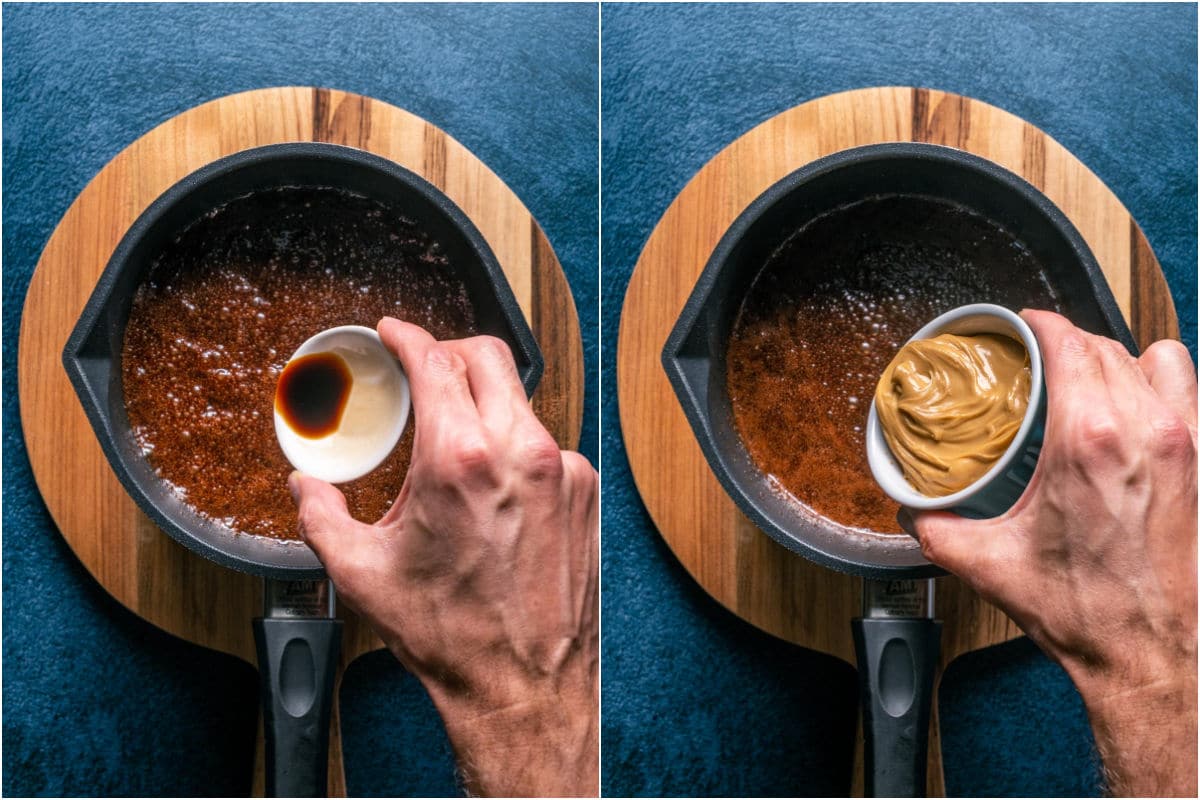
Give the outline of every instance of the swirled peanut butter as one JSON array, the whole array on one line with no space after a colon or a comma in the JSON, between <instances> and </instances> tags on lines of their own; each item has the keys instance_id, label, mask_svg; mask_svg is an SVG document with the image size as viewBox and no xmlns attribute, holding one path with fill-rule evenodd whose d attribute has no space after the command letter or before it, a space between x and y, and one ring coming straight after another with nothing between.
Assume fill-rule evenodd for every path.
<instances>
[{"instance_id":1,"label":"swirled peanut butter","mask_svg":"<svg viewBox=\"0 0 1200 800\"><path fill-rule=\"evenodd\" d=\"M956 335L943 334L933 338L908 342L897 354L878 381L875 398L877 413L884 438L910 484L923 495L938 497L954 493L977 481L1007 449L1023 420L1030 396L1031 374L1028 353L1018 340L999 334Z\"/></svg>"}]
</instances>

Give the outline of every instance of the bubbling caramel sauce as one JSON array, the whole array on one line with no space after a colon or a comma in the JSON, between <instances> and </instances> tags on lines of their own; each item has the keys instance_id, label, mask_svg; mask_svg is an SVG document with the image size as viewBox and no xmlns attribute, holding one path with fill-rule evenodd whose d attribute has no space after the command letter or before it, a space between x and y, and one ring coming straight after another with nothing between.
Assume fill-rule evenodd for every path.
<instances>
[{"instance_id":1,"label":"bubbling caramel sauce","mask_svg":"<svg viewBox=\"0 0 1200 800\"><path fill-rule=\"evenodd\" d=\"M340 190L296 187L261 192L236 199L195 221L162 253L135 294L123 344L122 375L125 403L134 437L159 476L201 514L241 533L284 539L296 539L297 514L285 483L291 468L274 438L273 407L277 381L291 354L311 335L330 327L352 324L374 327L385 314L418 324L440 339L476 335L476 322L463 279L436 242L397 208ZM387 511L403 482L411 454L412 422L395 449L376 471L340 487L355 518L372 523Z\"/></svg>"},{"instance_id":2,"label":"bubbling caramel sauce","mask_svg":"<svg viewBox=\"0 0 1200 800\"><path fill-rule=\"evenodd\" d=\"M842 526L884 533L900 533L894 517L898 508L873 481L866 458L865 433L867 413L877 380L901 346L923 325L943 312L968 303L989 302L1015 309L1030 307L1060 310L1060 303L1030 251L1003 228L959 206L927 197L893 195L870 198L826 213L798 229L767 259L743 300L734 321L726 353L726 381L735 427L748 455L774 490Z\"/></svg>"},{"instance_id":3,"label":"bubbling caramel sauce","mask_svg":"<svg viewBox=\"0 0 1200 800\"><path fill-rule=\"evenodd\" d=\"M1031 388L1030 356L1021 342L1007 336L989 333L967 336L945 334L908 343L902 348L880 378L874 399L882 434L908 482L920 493L932 497L944 497L967 487L983 476L1008 448L1024 419Z\"/></svg>"}]
</instances>

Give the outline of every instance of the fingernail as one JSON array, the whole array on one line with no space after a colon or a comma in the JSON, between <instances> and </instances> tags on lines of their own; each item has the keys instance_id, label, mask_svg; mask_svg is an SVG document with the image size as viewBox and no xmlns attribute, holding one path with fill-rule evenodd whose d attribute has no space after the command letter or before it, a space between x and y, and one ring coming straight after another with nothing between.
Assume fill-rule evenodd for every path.
<instances>
[{"instance_id":1,"label":"fingernail","mask_svg":"<svg viewBox=\"0 0 1200 800\"><path fill-rule=\"evenodd\" d=\"M903 531L914 539L918 539L912 517L907 508L901 506L896 515L896 521Z\"/></svg>"}]
</instances>

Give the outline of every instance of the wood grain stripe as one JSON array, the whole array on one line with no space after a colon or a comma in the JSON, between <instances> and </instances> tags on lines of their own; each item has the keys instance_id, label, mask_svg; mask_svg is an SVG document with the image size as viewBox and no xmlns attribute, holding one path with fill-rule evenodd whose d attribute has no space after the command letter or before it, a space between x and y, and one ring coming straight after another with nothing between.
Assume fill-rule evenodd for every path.
<instances>
[{"instance_id":1,"label":"wood grain stripe","mask_svg":"<svg viewBox=\"0 0 1200 800\"><path fill-rule=\"evenodd\" d=\"M366 98L360 96L337 93L339 99L335 102L333 93L325 89L314 89L313 106L313 141L332 143L363 148L367 147L371 131L371 111Z\"/></svg>"},{"instance_id":2,"label":"wood grain stripe","mask_svg":"<svg viewBox=\"0 0 1200 800\"><path fill-rule=\"evenodd\" d=\"M341 103L335 116L335 128L344 131L345 143L361 147L368 147L372 124L371 107L367 97L356 95L350 95Z\"/></svg>"},{"instance_id":3,"label":"wood grain stripe","mask_svg":"<svg viewBox=\"0 0 1200 800\"><path fill-rule=\"evenodd\" d=\"M937 144L966 149L971 128L970 107L966 98L916 87L913 91L911 120L913 141Z\"/></svg>"},{"instance_id":4,"label":"wood grain stripe","mask_svg":"<svg viewBox=\"0 0 1200 800\"><path fill-rule=\"evenodd\" d=\"M540 340L541 332L546 321L539 292L541 285L538 275L539 269L547 255L541 243L545 240L536 221L531 219L530 224L531 251L532 257L531 282L531 295L534 300L531 311L531 324L535 337Z\"/></svg>"},{"instance_id":5,"label":"wood grain stripe","mask_svg":"<svg viewBox=\"0 0 1200 800\"><path fill-rule=\"evenodd\" d=\"M447 146L444 134L433 125L426 123L424 128L423 141L423 153L424 175L430 182L439 187L446 187Z\"/></svg>"},{"instance_id":6,"label":"wood grain stripe","mask_svg":"<svg viewBox=\"0 0 1200 800\"><path fill-rule=\"evenodd\" d=\"M1045 135L1032 126L1026 125L1022 129L1022 176L1030 183L1040 190L1045 188L1046 168Z\"/></svg>"},{"instance_id":7,"label":"wood grain stripe","mask_svg":"<svg viewBox=\"0 0 1200 800\"><path fill-rule=\"evenodd\" d=\"M963 97L951 95L943 96L934 108L930 123L931 142L964 149L970 133L970 113Z\"/></svg>"},{"instance_id":8,"label":"wood grain stripe","mask_svg":"<svg viewBox=\"0 0 1200 800\"><path fill-rule=\"evenodd\" d=\"M929 140L928 122L930 95L929 90L922 88L914 88L912 94L911 129L913 142L925 142Z\"/></svg>"},{"instance_id":9,"label":"wood grain stripe","mask_svg":"<svg viewBox=\"0 0 1200 800\"><path fill-rule=\"evenodd\" d=\"M545 359L554 353L558 353L558 363L547 367L532 400L537 416L549 430L556 432L556 439L562 449L575 449L578 445L578 433L582 424L583 393L577 389L583 385L582 352L574 353L564 346L573 331L578 331L579 323L573 301L562 296L561 287L546 279L543 271L547 269L562 269L539 224L530 218L531 268L530 272L532 305L530 324Z\"/></svg>"},{"instance_id":10,"label":"wood grain stripe","mask_svg":"<svg viewBox=\"0 0 1200 800\"><path fill-rule=\"evenodd\" d=\"M312 129L314 142L330 142L331 112L331 94L328 89L314 88L313 93Z\"/></svg>"},{"instance_id":11,"label":"wood grain stripe","mask_svg":"<svg viewBox=\"0 0 1200 800\"><path fill-rule=\"evenodd\" d=\"M1130 329L1140 348L1144 350L1153 342L1166 338L1179 339L1178 318L1174 312L1173 301L1158 261L1136 221L1130 218Z\"/></svg>"},{"instance_id":12,"label":"wood grain stripe","mask_svg":"<svg viewBox=\"0 0 1200 800\"><path fill-rule=\"evenodd\" d=\"M1145 325L1146 314L1143 313L1144 296L1144 281L1141 276L1142 270L1141 261L1144 257L1138 235L1138 227L1135 221L1130 218L1130 314L1129 323L1131 331L1140 348L1144 349Z\"/></svg>"}]
</instances>

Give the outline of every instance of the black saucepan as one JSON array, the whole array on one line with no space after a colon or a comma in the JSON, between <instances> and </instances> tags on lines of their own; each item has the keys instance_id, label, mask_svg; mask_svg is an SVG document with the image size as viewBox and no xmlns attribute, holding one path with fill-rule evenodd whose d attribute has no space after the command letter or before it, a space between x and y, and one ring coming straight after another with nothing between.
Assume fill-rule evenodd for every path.
<instances>
[{"instance_id":1,"label":"black saucepan","mask_svg":"<svg viewBox=\"0 0 1200 800\"><path fill-rule=\"evenodd\" d=\"M726 383L726 353L734 321L745 296L770 255L807 222L827 212L876 196L921 196L963 207L1003 227L1040 263L1067 316L1084 329L1115 338L1132 351L1137 348L1092 253L1062 212L1030 184L995 164L959 150L935 145L895 143L854 148L822 158L785 177L757 198L730 226L711 256L664 347L662 363L711 468L740 509L768 535L787 548L819 564L864 578L864 618L853 620L863 702L868 792L883 795L915 795L924 792L929 703L940 644L940 622L933 619L933 580L941 571L923 558L918 543L906 536L865 533L803 511L774 489L752 461L735 428ZM857 230L846 235L870 236L870 232Z\"/></svg>"},{"instance_id":2,"label":"black saucepan","mask_svg":"<svg viewBox=\"0 0 1200 800\"><path fill-rule=\"evenodd\" d=\"M471 221L448 197L422 178L386 159L349 147L315 143L288 143L246 150L211 163L176 183L144 211L117 246L64 349L62 361L112 468L135 502L165 533L193 551L224 566L264 577L264 618L255 620L266 727L268 792L285 796L324 795L333 674L340 646L340 621L333 618L334 599L317 558L305 545L237 534L192 510L160 479L134 442L124 404L121 364L123 340L134 294L159 253L189 224L217 206L253 192L288 186L337 187L401 208L439 244L450 261L459 266L480 330L509 343L527 393L532 393L544 369L541 353L493 253Z\"/></svg>"}]
</instances>

